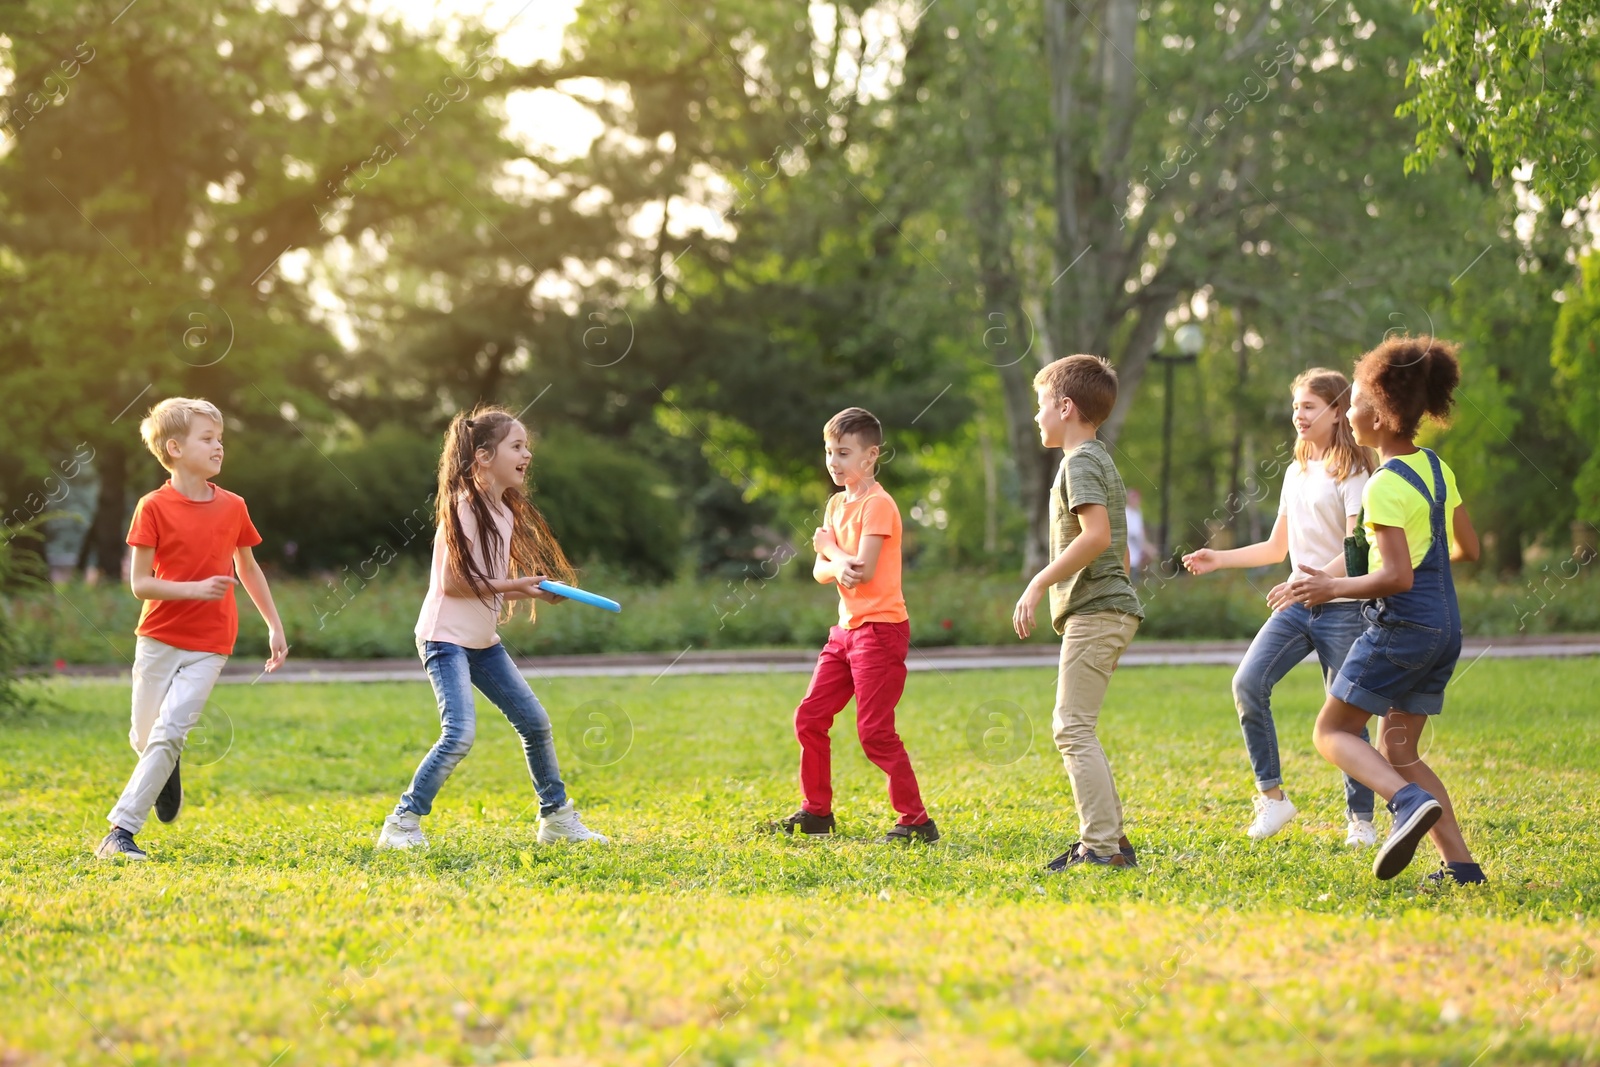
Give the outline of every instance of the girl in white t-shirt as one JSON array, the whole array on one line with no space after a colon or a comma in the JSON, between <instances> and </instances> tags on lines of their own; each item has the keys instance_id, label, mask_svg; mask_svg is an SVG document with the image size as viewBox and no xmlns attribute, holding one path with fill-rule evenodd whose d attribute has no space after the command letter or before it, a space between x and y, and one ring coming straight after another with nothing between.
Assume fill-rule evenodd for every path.
<instances>
[{"instance_id":1,"label":"girl in white t-shirt","mask_svg":"<svg viewBox=\"0 0 1600 1067\"><path fill-rule=\"evenodd\" d=\"M1299 375L1292 384L1293 418L1297 433L1295 460L1286 470L1276 523L1267 541L1231 550L1200 549L1183 557L1184 565L1197 576L1221 568L1251 568L1281 563L1288 554L1291 578L1300 564L1344 574L1343 541L1359 519L1362 491L1376 464L1370 451L1357 445L1346 417L1350 386L1343 373L1315 367ZM1256 783L1255 815L1246 833L1257 841L1274 835L1296 816L1296 809L1283 791L1277 737L1269 700L1274 686L1311 652L1317 653L1326 686L1336 676L1350 648L1364 628L1359 601L1337 600L1310 609L1289 599L1287 579L1271 589L1267 600L1274 612L1255 637L1232 680L1235 703ZM1376 844L1373 791L1346 775L1347 845L1360 848Z\"/></svg>"},{"instance_id":2,"label":"girl in white t-shirt","mask_svg":"<svg viewBox=\"0 0 1600 1067\"><path fill-rule=\"evenodd\" d=\"M538 588L547 575L571 583L574 572L550 530L523 488L531 453L527 430L503 408L479 408L470 415L458 414L447 431L439 470L436 500L437 519L429 586L416 627L417 646L436 695L442 734L419 765L410 786L384 824L378 840L379 848L405 848L426 845L419 818L429 814L438 791L472 746L475 735L474 686L501 709L521 737L528 767L540 804L537 839L542 845L559 840L606 842L607 838L584 827L561 782L550 719L499 639L497 627L507 602L563 599Z\"/></svg>"}]
</instances>

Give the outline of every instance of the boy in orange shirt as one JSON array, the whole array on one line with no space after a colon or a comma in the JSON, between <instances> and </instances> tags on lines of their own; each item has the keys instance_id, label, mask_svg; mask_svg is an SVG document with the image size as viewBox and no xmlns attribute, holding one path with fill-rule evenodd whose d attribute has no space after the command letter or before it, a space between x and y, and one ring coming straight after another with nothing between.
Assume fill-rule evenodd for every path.
<instances>
[{"instance_id":1,"label":"boy in orange shirt","mask_svg":"<svg viewBox=\"0 0 1600 1067\"><path fill-rule=\"evenodd\" d=\"M800 779L804 801L801 809L777 825L784 831L816 835L833 833L830 730L836 716L854 695L859 739L868 758L888 775L889 797L900 818L883 838L884 843L935 842L940 835L923 804L911 762L895 726L895 709L904 689L910 629L901 588L902 521L895 502L876 481L875 472L883 437L880 421L862 408L848 408L831 418L824 428L826 460L831 477L844 491L831 496L813 542L818 555L812 572L819 583L837 583L840 597L839 619L819 657L808 691L795 712L795 730L802 749Z\"/></svg>"},{"instance_id":2,"label":"boy in orange shirt","mask_svg":"<svg viewBox=\"0 0 1600 1067\"><path fill-rule=\"evenodd\" d=\"M135 596L143 600L133 669L131 744L140 757L130 780L107 818L112 828L94 852L101 859L145 860L148 856L134 841L153 805L161 822L173 822L183 804L178 762L189 731L195 726L237 637L238 623L233 584L242 584L269 627L269 672L280 666L288 652L282 625L252 547L261 541L242 498L210 483L221 470L223 419L219 409L204 399L170 398L156 405L140 425L143 442L171 474L170 481L138 502L126 542L133 548L129 582Z\"/></svg>"}]
</instances>

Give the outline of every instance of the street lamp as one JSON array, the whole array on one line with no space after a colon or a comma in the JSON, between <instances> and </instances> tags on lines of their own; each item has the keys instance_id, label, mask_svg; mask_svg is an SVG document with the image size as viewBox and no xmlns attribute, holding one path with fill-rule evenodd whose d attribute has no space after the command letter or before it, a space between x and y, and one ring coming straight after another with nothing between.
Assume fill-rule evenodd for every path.
<instances>
[{"instance_id":1,"label":"street lamp","mask_svg":"<svg viewBox=\"0 0 1600 1067\"><path fill-rule=\"evenodd\" d=\"M1153 352L1150 359L1165 366L1163 446L1161 469L1161 507L1158 539L1161 559L1166 560L1170 550L1169 539L1170 475L1171 443L1174 414L1174 372L1176 365L1195 363L1203 345L1204 337L1201 327L1193 323L1188 323L1176 329L1174 337L1179 353ZM1163 338L1158 337L1156 348L1162 347Z\"/></svg>"}]
</instances>

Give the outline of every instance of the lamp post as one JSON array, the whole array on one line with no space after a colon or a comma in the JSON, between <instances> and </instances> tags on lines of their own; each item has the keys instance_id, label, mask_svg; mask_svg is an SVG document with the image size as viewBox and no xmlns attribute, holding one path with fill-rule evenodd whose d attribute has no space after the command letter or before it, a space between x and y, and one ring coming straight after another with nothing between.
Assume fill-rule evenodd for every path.
<instances>
[{"instance_id":1,"label":"lamp post","mask_svg":"<svg viewBox=\"0 0 1600 1067\"><path fill-rule=\"evenodd\" d=\"M1174 339L1179 353L1152 353L1150 359L1165 366L1163 443L1161 469L1161 507L1158 539L1161 559L1165 560L1170 552L1169 531L1171 441L1174 415L1174 370L1177 365L1195 363L1203 344L1204 337L1202 329L1196 324L1188 323L1176 329ZM1157 348L1161 348L1162 340L1158 339Z\"/></svg>"}]
</instances>

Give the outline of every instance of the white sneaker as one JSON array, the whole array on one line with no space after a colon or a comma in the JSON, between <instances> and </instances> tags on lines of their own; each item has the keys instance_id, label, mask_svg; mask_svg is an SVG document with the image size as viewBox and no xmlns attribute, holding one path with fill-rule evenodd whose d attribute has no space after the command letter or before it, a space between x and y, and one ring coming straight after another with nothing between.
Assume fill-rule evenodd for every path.
<instances>
[{"instance_id":1,"label":"white sneaker","mask_svg":"<svg viewBox=\"0 0 1600 1067\"><path fill-rule=\"evenodd\" d=\"M1282 799L1274 799L1258 793L1254 799L1255 817L1245 833L1253 840L1263 840L1276 834L1296 816L1297 810L1287 796Z\"/></svg>"},{"instance_id":2,"label":"white sneaker","mask_svg":"<svg viewBox=\"0 0 1600 1067\"><path fill-rule=\"evenodd\" d=\"M1377 846L1377 832L1373 822L1350 817L1347 824L1347 835L1344 843L1351 848L1362 849Z\"/></svg>"},{"instance_id":3,"label":"white sneaker","mask_svg":"<svg viewBox=\"0 0 1600 1067\"><path fill-rule=\"evenodd\" d=\"M403 814L391 814L387 816L377 841L377 847L381 849L406 849L416 847L427 847L428 842L420 828L420 817L414 813L408 812Z\"/></svg>"},{"instance_id":4,"label":"white sneaker","mask_svg":"<svg viewBox=\"0 0 1600 1067\"><path fill-rule=\"evenodd\" d=\"M537 838L539 844L550 844L563 840L586 842L608 843L608 838L587 828L583 823L570 798L563 806L547 816L540 816Z\"/></svg>"}]
</instances>

